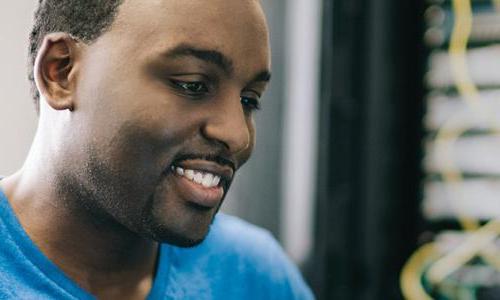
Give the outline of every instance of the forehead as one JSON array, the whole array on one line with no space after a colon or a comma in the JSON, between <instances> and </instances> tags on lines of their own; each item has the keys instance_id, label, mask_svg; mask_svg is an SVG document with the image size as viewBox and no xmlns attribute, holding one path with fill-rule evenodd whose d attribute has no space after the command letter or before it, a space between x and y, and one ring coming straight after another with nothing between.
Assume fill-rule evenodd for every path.
<instances>
[{"instance_id":1,"label":"forehead","mask_svg":"<svg viewBox=\"0 0 500 300\"><path fill-rule=\"evenodd\" d=\"M201 48L218 50L232 59L235 63L235 69L242 68L242 65L259 65L260 68L269 66L269 41L267 25L259 0L125 0L121 6L115 21L110 31L103 36L130 56L137 57L152 55L161 53L180 44L191 44Z\"/></svg>"}]
</instances>

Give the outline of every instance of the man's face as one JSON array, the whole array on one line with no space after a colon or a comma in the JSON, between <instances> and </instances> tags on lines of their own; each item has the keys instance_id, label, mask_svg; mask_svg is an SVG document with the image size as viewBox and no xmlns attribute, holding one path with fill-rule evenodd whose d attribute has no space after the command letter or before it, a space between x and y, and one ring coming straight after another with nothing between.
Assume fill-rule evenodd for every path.
<instances>
[{"instance_id":1,"label":"man's face","mask_svg":"<svg viewBox=\"0 0 500 300\"><path fill-rule=\"evenodd\" d=\"M196 245L205 237L214 216L219 208L236 171L249 157L253 148L255 135L253 111L266 87L270 65L268 35L263 13L257 0L140 0L125 0L112 27L95 42L84 47L81 59L75 64L79 67L74 111L71 118L77 135L65 146L72 155L72 160L62 164L63 180L75 193L79 193L86 208L97 215L108 218L143 236L184 246Z\"/></svg>"}]
</instances>

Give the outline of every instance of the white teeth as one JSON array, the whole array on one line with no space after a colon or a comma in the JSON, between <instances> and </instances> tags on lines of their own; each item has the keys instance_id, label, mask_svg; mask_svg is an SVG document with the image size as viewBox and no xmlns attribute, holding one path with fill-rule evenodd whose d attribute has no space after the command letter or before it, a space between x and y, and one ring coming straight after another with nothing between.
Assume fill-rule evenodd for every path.
<instances>
[{"instance_id":1,"label":"white teeth","mask_svg":"<svg viewBox=\"0 0 500 300\"><path fill-rule=\"evenodd\" d=\"M177 175L182 176L196 183L201 185L206 188L212 188L218 186L221 180L221 177L211 173L192 170L190 169L184 169L180 167L174 167L173 165L172 169Z\"/></svg>"},{"instance_id":2,"label":"white teeth","mask_svg":"<svg viewBox=\"0 0 500 300\"><path fill-rule=\"evenodd\" d=\"M205 173L205 175L203 177L202 185L205 187L212 187L212 182L215 176L209 173Z\"/></svg>"},{"instance_id":3,"label":"white teeth","mask_svg":"<svg viewBox=\"0 0 500 300\"><path fill-rule=\"evenodd\" d=\"M190 180L193 180L195 176L194 171L192 170L188 170L190 169L186 170L185 169L184 176Z\"/></svg>"},{"instance_id":4,"label":"white teeth","mask_svg":"<svg viewBox=\"0 0 500 300\"><path fill-rule=\"evenodd\" d=\"M184 174L184 169L183 169L179 167L176 168L176 173L181 176L185 175Z\"/></svg>"},{"instance_id":5,"label":"white teeth","mask_svg":"<svg viewBox=\"0 0 500 300\"><path fill-rule=\"evenodd\" d=\"M213 187L218 186L219 183L221 178L219 177L221 176L214 176L213 180L211 184Z\"/></svg>"},{"instance_id":6,"label":"white teeth","mask_svg":"<svg viewBox=\"0 0 500 300\"><path fill-rule=\"evenodd\" d=\"M200 172L195 172L195 175L193 181L199 184L202 184L203 180L203 174Z\"/></svg>"}]
</instances>

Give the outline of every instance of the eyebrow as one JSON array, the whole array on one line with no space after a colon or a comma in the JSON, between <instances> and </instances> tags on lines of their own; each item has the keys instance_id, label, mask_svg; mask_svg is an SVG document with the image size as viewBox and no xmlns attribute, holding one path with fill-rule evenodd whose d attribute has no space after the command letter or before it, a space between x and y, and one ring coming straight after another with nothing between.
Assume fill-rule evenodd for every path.
<instances>
[{"instance_id":1,"label":"eyebrow","mask_svg":"<svg viewBox=\"0 0 500 300\"><path fill-rule=\"evenodd\" d=\"M226 74L232 74L234 70L232 60L219 51L215 50L202 49L191 46L187 44L182 44L172 49L168 50L165 54L166 57L174 58L186 56L192 56L204 61L215 65L222 69Z\"/></svg>"},{"instance_id":2,"label":"eyebrow","mask_svg":"<svg viewBox=\"0 0 500 300\"><path fill-rule=\"evenodd\" d=\"M165 56L171 58L175 58L187 56L191 56L215 65L222 69L226 74L230 75L234 72L233 61L221 52L216 50L207 49L203 49L192 46L188 44L181 44L169 50L165 54ZM265 70L258 73L250 82L269 82L271 78L271 74L269 70Z\"/></svg>"},{"instance_id":3,"label":"eyebrow","mask_svg":"<svg viewBox=\"0 0 500 300\"><path fill-rule=\"evenodd\" d=\"M264 70L257 74L251 81L252 82L269 82L271 79L271 75L270 71L266 70Z\"/></svg>"}]
</instances>

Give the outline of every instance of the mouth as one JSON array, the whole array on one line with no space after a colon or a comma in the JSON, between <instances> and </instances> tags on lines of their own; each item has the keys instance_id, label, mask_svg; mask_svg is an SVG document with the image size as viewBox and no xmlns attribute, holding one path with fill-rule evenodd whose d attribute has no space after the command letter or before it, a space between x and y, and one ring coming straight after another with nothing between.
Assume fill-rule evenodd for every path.
<instances>
[{"instance_id":1,"label":"mouth","mask_svg":"<svg viewBox=\"0 0 500 300\"><path fill-rule=\"evenodd\" d=\"M219 206L229 186L234 174L234 169L230 167L213 161L201 159L189 159L185 160L178 160L171 164L166 171L167 175L172 175L174 183L181 197L185 200L193 207L204 210L209 210Z\"/></svg>"},{"instance_id":2,"label":"mouth","mask_svg":"<svg viewBox=\"0 0 500 300\"><path fill-rule=\"evenodd\" d=\"M172 172L175 172L176 175L183 177L193 182L206 188L213 188L218 186L221 182L221 176L215 174L210 172L200 171L202 170L185 169L181 167L172 165L171 168Z\"/></svg>"}]
</instances>

